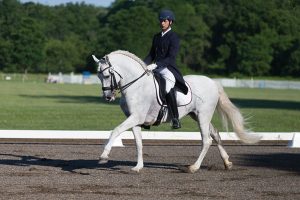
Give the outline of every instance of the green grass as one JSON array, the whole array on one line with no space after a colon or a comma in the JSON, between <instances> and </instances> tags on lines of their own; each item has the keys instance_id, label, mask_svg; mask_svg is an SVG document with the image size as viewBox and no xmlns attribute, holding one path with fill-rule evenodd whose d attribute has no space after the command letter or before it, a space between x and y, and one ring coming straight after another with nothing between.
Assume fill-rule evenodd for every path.
<instances>
[{"instance_id":1,"label":"green grass","mask_svg":"<svg viewBox=\"0 0 300 200\"><path fill-rule=\"evenodd\" d=\"M30 74L13 73L6 73L0 72L0 81L7 80L5 79L9 77L13 82L45 82L46 79L48 75L46 74L34 74L28 73Z\"/></svg>"},{"instance_id":2,"label":"green grass","mask_svg":"<svg viewBox=\"0 0 300 200\"><path fill-rule=\"evenodd\" d=\"M231 89L227 88L226 90L232 101L239 107L246 118L249 117L249 124L251 128L255 131L273 131L278 132L283 131L300 131L300 90L291 90L269 89Z\"/></svg>"},{"instance_id":3,"label":"green grass","mask_svg":"<svg viewBox=\"0 0 300 200\"><path fill-rule=\"evenodd\" d=\"M103 100L101 96L100 86L94 85L48 84L34 81L30 82L10 81L0 81L0 129L43 130L110 130L122 122L125 118L117 102L112 103L108 103ZM296 90L253 89L248 89L226 88L226 91L231 99L241 110L244 116L248 119L250 128L254 131L274 131L279 132L300 131L300 91ZM183 128L178 131L198 131L197 124L187 116L182 121ZM167 123L158 127L151 128L151 130L172 131ZM220 122L216 114L212 122L222 131Z\"/></svg>"}]
</instances>

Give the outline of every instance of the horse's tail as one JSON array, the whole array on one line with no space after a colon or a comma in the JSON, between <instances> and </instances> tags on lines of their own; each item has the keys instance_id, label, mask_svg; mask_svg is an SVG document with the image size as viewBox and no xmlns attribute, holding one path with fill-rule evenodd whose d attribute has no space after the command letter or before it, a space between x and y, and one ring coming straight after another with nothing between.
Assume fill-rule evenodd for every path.
<instances>
[{"instance_id":1,"label":"horse's tail","mask_svg":"<svg viewBox=\"0 0 300 200\"><path fill-rule=\"evenodd\" d=\"M245 128L245 121L241 113L237 107L231 102L224 90L222 86L217 82L216 82L218 86L219 98L217 106L217 109L221 116L224 127L228 130L228 119L231 121L232 127L234 131L241 140L245 143L256 143L262 138L254 134L252 134L246 129Z\"/></svg>"}]
</instances>

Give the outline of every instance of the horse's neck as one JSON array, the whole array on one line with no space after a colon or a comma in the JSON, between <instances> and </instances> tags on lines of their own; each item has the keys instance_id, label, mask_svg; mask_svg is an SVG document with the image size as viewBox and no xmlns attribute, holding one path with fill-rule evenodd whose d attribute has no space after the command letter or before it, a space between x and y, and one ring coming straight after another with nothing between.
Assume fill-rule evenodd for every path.
<instances>
[{"instance_id":1,"label":"horse's neck","mask_svg":"<svg viewBox=\"0 0 300 200\"><path fill-rule=\"evenodd\" d=\"M124 74L124 79L133 77L139 74L143 73L144 69L143 68L138 62L131 58L127 56L120 54L115 54L111 55L111 61L113 64L113 66L116 66L120 72Z\"/></svg>"},{"instance_id":2,"label":"horse's neck","mask_svg":"<svg viewBox=\"0 0 300 200\"><path fill-rule=\"evenodd\" d=\"M145 70L141 64L135 60L125 55L117 55L117 54L111 56L111 61L116 68L114 69L122 76L121 85L122 86L123 86L138 78L144 73L145 73ZM149 75L145 75L138 80L138 81L128 88L135 88L136 85L140 85L141 83L146 84L147 82L148 84L151 79Z\"/></svg>"}]
</instances>

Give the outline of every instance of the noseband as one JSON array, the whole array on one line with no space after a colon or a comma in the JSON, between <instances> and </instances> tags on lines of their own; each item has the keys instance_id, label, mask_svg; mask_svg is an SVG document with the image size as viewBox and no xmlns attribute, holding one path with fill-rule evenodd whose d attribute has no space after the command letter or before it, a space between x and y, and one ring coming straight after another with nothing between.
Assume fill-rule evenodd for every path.
<instances>
[{"instance_id":1,"label":"noseband","mask_svg":"<svg viewBox=\"0 0 300 200\"><path fill-rule=\"evenodd\" d=\"M123 86L120 87L117 82L116 80L115 73L117 73L120 78L123 79L123 77L115 70L113 68L109 60L108 55L101 59L104 60L108 65L109 66L104 69L97 72L99 73L103 73L105 70L109 70L109 72L111 76L111 83L109 87L102 87L102 90L105 91L109 90L113 93L114 91L119 89L120 91L124 91L126 89L135 82L141 78L146 74L147 74L147 71L146 71L140 76L134 80L128 83Z\"/></svg>"}]
</instances>

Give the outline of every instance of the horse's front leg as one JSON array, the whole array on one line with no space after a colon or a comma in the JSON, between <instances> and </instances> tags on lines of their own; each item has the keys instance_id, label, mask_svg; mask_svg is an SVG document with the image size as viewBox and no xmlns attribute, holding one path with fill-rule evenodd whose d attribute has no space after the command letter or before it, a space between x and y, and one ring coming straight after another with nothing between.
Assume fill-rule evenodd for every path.
<instances>
[{"instance_id":1,"label":"horse's front leg","mask_svg":"<svg viewBox=\"0 0 300 200\"><path fill-rule=\"evenodd\" d=\"M116 138L123 132L139 124L138 116L132 115L131 115L122 123L118 126L112 131L109 139L105 146L103 153L101 154L99 163L101 163L102 164L107 162L109 157L108 156L111 150L113 144Z\"/></svg>"},{"instance_id":2,"label":"horse's front leg","mask_svg":"<svg viewBox=\"0 0 300 200\"><path fill-rule=\"evenodd\" d=\"M132 128L133 133L135 138L136 143L137 155L137 165L133 168L131 170L138 172L142 169L144 165L143 164L143 156L142 147L143 149L142 141L141 128L140 126L136 126Z\"/></svg>"}]
</instances>

